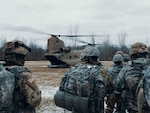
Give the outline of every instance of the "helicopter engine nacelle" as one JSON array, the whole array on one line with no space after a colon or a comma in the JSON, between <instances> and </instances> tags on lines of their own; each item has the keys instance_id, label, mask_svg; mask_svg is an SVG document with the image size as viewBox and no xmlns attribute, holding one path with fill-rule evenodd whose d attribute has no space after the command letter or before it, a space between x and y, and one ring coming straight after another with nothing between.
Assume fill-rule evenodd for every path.
<instances>
[{"instance_id":1,"label":"helicopter engine nacelle","mask_svg":"<svg viewBox=\"0 0 150 113\"><path fill-rule=\"evenodd\" d=\"M60 51L65 52L67 53L71 51L71 48L67 47L67 48L62 47L64 48L60 48Z\"/></svg>"}]
</instances>

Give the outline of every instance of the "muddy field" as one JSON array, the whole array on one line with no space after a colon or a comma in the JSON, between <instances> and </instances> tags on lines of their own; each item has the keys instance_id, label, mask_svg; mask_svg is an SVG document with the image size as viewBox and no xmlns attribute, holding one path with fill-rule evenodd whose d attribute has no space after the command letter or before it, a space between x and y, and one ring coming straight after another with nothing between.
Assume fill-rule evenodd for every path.
<instances>
[{"instance_id":1,"label":"muddy field","mask_svg":"<svg viewBox=\"0 0 150 113\"><path fill-rule=\"evenodd\" d=\"M48 61L26 61L25 66L26 67L31 70L32 73L34 78L36 81L42 93L42 100L41 105L37 107L36 111L38 112L36 113L64 113L64 110L60 108L55 106L54 102L53 97L56 91L58 90L58 86L60 82L61 78L68 69L69 68L49 68L46 66L50 64L49 63ZM113 63L111 62L109 62L105 61L107 62L102 62L105 66L109 66ZM65 113L69 113L71 112L65 111Z\"/></svg>"}]
</instances>

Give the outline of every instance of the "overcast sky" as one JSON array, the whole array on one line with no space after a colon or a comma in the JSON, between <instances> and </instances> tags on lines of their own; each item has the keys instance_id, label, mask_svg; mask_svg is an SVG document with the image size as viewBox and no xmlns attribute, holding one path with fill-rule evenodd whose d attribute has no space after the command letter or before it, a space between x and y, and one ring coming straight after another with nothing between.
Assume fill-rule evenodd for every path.
<instances>
[{"instance_id":1,"label":"overcast sky","mask_svg":"<svg viewBox=\"0 0 150 113\"><path fill-rule=\"evenodd\" d=\"M118 39L117 34L124 32L128 35L127 36L125 44L129 45L135 42L140 41L145 42L143 43L149 44L150 40L150 12L149 14L150 8L150 0L0 0L0 37L4 37L8 40L14 39L20 37L24 38L29 41L32 40L43 45L47 44L48 35L33 33L26 29L22 29L22 27L36 29L43 32L51 34L70 34L70 28L74 34L76 27L79 34L109 34L111 42L115 44L118 43ZM98 38L101 39L98 43L105 39ZM13 28L17 28L17 30L13 30ZM26 33L22 30L27 31ZM5 29L10 28L12 29ZM83 40L85 39L80 39Z\"/></svg>"}]
</instances>

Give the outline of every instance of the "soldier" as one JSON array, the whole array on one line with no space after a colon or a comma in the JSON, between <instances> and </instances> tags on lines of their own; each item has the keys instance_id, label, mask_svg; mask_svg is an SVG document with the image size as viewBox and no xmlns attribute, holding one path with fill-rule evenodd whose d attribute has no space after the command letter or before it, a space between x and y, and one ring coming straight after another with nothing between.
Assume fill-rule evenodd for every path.
<instances>
[{"instance_id":1,"label":"soldier","mask_svg":"<svg viewBox=\"0 0 150 113\"><path fill-rule=\"evenodd\" d=\"M143 77L139 85L139 87L137 91L138 93L137 103L138 107L138 113L150 113L150 67L148 67L148 68L145 72Z\"/></svg>"},{"instance_id":2,"label":"soldier","mask_svg":"<svg viewBox=\"0 0 150 113\"><path fill-rule=\"evenodd\" d=\"M122 94L122 100L121 109L122 113L126 108L128 112L131 113L136 113L138 112L137 107L137 96L136 91L138 84L140 80L143 75L144 70L146 70L148 65L150 64L150 61L146 58L148 58L148 55L149 51L147 47L144 43L136 42L138 43L133 44L130 49L129 53L132 61L130 62L132 63L122 68L122 69L114 81L115 91L119 94L123 93Z\"/></svg>"},{"instance_id":3,"label":"soldier","mask_svg":"<svg viewBox=\"0 0 150 113\"><path fill-rule=\"evenodd\" d=\"M124 54L124 65L127 65L130 60L130 56L128 54Z\"/></svg>"},{"instance_id":4,"label":"soldier","mask_svg":"<svg viewBox=\"0 0 150 113\"><path fill-rule=\"evenodd\" d=\"M81 54L80 58L82 62L73 67L68 71L66 73L62 79L61 84L60 82L59 92L58 90L54 97L55 103L56 105L67 109L68 110L72 111L74 113L104 113L104 98L106 94L106 84L104 80L103 81L102 73L100 73L100 69L104 69L104 66L99 62L98 58L100 54L99 55L99 50L93 46L88 46L90 47L85 48Z\"/></svg>"},{"instance_id":5,"label":"soldier","mask_svg":"<svg viewBox=\"0 0 150 113\"><path fill-rule=\"evenodd\" d=\"M114 54L113 61L114 65L111 66L108 70L108 75L110 76L111 80L112 83L113 83L113 82L116 78L121 69L122 69L123 65L123 59L122 55L118 54L116 54L115 56ZM107 104L106 113L113 113L115 105L116 102L117 106L116 111L118 113L122 113L120 111L120 103L121 99L119 98L120 96L121 95L117 94L113 91L112 91L108 94L107 99ZM113 85L113 84L111 85L112 89L114 88Z\"/></svg>"},{"instance_id":6,"label":"soldier","mask_svg":"<svg viewBox=\"0 0 150 113\"><path fill-rule=\"evenodd\" d=\"M11 113L35 113L35 107L36 107L40 104L41 100L41 93L35 81L32 76L31 72L27 68L23 67L25 62L25 56L32 50L22 42L17 40L13 40L15 41L6 42L3 49L5 56L5 63L4 65L6 69L7 70L12 73L14 74L15 78L15 86L13 98L14 104L13 102L14 107L13 108L13 112Z\"/></svg>"}]
</instances>

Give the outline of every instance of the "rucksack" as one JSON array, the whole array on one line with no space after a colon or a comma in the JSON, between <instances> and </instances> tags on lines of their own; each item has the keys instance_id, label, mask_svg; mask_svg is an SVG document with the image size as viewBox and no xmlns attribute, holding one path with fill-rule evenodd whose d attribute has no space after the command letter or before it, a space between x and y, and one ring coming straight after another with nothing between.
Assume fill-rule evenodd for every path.
<instances>
[{"instance_id":1,"label":"rucksack","mask_svg":"<svg viewBox=\"0 0 150 113\"><path fill-rule=\"evenodd\" d=\"M126 72L125 77L126 85L125 85L127 90L134 91L136 91L138 84L143 75L142 76L143 72L142 74L143 66L143 62L140 60L133 60L131 65L128 65L126 69L127 69Z\"/></svg>"},{"instance_id":2,"label":"rucksack","mask_svg":"<svg viewBox=\"0 0 150 113\"><path fill-rule=\"evenodd\" d=\"M147 68L149 64L149 60L144 59L142 60L134 60L132 61L132 65L128 65L126 68L126 72L125 77L126 85L125 85L128 90L132 91L136 91L137 87L139 83L139 82L143 76L145 72L145 71Z\"/></svg>"},{"instance_id":3,"label":"rucksack","mask_svg":"<svg viewBox=\"0 0 150 113\"><path fill-rule=\"evenodd\" d=\"M34 92L38 92L37 91L33 85L35 84L30 82L35 82L31 80L34 80L32 79L28 79L29 75L27 75L32 73L26 68L22 66L9 66L5 68L7 69L7 70L15 75L15 84L14 101L15 105L14 106L15 109L14 109L13 113L27 113L31 112L33 113L35 112L35 108L36 104L38 105L40 101L41 100L36 100L37 98L36 99L37 94L39 96L41 95L37 93ZM32 88L28 90L28 87ZM32 81L29 81L30 80ZM30 94L32 95L29 95Z\"/></svg>"},{"instance_id":4,"label":"rucksack","mask_svg":"<svg viewBox=\"0 0 150 113\"><path fill-rule=\"evenodd\" d=\"M114 78L115 80L117 76L121 70L123 66L121 65L114 65L108 69L108 75L110 76L112 83L114 80Z\"/></svg>"},{"instance_id":5,"label":"rucksack","mask_svg":"<svg viewBox=\"0 0 150 113\"><path fill-rule=\"evenodd\" d=\"M13 107L13 96L15 85L15 78L14 74L11 73L3 68L2 64L1 63L0 70L0 111L5 111L7 112L12 111Z\"/></svg>"},{"instance_id":6,"label":"rucksack","mask_svg":"<svg viewBox=\"0 0 150 113\"><path fill-rule=\"evenodd\" d=\"M64 76L61 81L59 88L59 91L55 94L54 98L55 102L56 105L67 109L71 111L73 107L78 113L87 113L89 112L88 107L89 109L89 102L90 98L96 98L99 96L95 93L97 92L96 79L98 79L104 85L105 85L105 81L104 83L102 77L100 74L100 72L98 66L87 65L82 65L82 64L72 67L71 68ZM101 92L101 97L104 97L106 92L104 91ZM58 102L62 101L61 102L61 103Z\"/></svg>"},{"instance_id":7,"label":"rucksack","mask_svg":"<svg viewBox=\"0 0 150 113\"><path fill-rule=\"evenodd\" d=\"M93 66L83 65L79 65L74 67L67 73L67 79L63 87L64 87L64 91L69 93L83 97L87 97L91 96L92 93L94 93L95 83L94 85L95 79L95 77L100 74L98 68L99 67ZM103 80L102 78L99 79Z\"/></svg>"}]
</instances>

